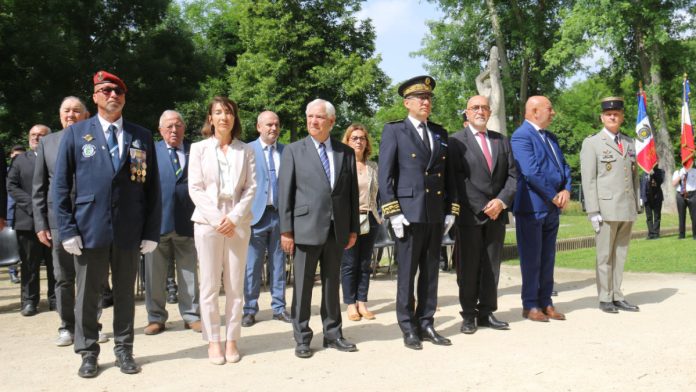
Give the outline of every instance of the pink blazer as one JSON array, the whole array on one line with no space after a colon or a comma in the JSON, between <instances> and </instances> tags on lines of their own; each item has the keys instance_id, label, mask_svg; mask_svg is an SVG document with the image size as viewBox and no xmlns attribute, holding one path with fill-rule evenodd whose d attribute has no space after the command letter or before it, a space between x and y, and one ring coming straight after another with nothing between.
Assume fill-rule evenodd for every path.
<instances>
[{"instance_id":1,"label":"pink blazer","mask_svg":"<svg viewBox=\"0 0 696 392\"><path fill-rule=\"evenodd\" d=\"M223 203L218 198L220 184L219 169L215 150L219 142L214 136L192 144L189 157L188 187L190 196L195 205L195 209L191 218L193 222L210 225L217 228L225 216L223 209ZM235 178L232 209L228 209L227 216L236 226L249 226L252 218L251 207L256 189L255 170L255 155L252 147L236 139L235 138L229 147L233 150L233 160L231 164L234 172L238 174Z\"/></svg>"}]
</instances>

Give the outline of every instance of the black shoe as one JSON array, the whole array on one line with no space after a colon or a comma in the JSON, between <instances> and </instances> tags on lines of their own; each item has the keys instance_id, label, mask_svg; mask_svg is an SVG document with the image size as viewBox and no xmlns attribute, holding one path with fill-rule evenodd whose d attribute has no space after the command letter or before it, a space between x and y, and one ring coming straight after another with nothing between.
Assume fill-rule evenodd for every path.
<instances>
[{"instance_id":1,"label":"black shoe","mask_svg":"<svg viewBox=\"0 0 696 392\"><path fill-rule=\"evenodd\" d=\"M253 314L244 314L242 319L241 326L244 327L250 327L254 325L256 321L255 319L255 315Z\"/></svg>"},{"instance_id":2,"label":"black shoe","mask_svg":"<svg viewBox=\"0 0 696 392\"><path fill-rule=\"evenodd\" d=\"M633 305L625 301L626 300L622 300L620 301L613 301L613 305L618 309L620 310L633 312L637 312L639 311L639 307L635 305Z\"/></svg>"},{"instance_id":3,"label":"black shoe","mask_svg":"<svg viewBox=\"0 0 696 392\"><path fill-rule=\"evenodd\" d=\"M289 314L285 311L280 311L282 312L276 313L271 317L275 320L277 320L282 321L287 323L291 323L292 321Z\"/></svg>"},{"instance_id":4,"label":"black shoe","mask_svg":"<svg viewBox=\"0 0 696 392\"><path fill-rule=\"evenodd\" d=\"M478 321L478 325L483 327L487 327L498 330L505 330L509 329L509 324L506 322L498 320L492 313L485 316L479 316Z\"/></svg>"},{"instance_id":5,"label":"black shoe","mask_svg":"<svg viewBox=\"0 0 696 392\"><path fill-rule=\"evenodd\" d=\"M97 358L97 356L93 355L84 355L82 358L82 363L78 371L78 376L85 378L92 378L97 376L99 368Z\"/></svg>"},{"instance_id":6,"label":"black shoe","mask_svg":"<svg viewBox=\"0 0 696 392\"><path fill-rule=\"evenodd\" d=\"M33 316L37 314L37 307L32 304L28 304L24 305L21 311L21 315L26 317L31 316Z\"/></svg>"},{"instance_id":7,"label":"black shoe","mask_svg":"<svg viewBox=\"0 0 696 392\"><path fill-rule=\"evenodd\" d=\"M465 334L474 334L477 330L476 317L467 315L468 316L463 316L463 320L462 324L459 331Z\"/></svg>"},{"instance_id":8,"label":"black shoe","mask_svg":"<svg viewBox=\"0 0 696 392\"><path fill-rule=\"evenodd\" d=\"M136 364L131 353L122 353L116 354L116 358L115 365L120 368L122 373L129 374L135 374L140 372L141 370L140 366Z\"/></svg>"},{"instance_id":9,"label":"black shoe","mask_svg":"<svg viewBox=\"0 0 696 392\"><path fill-rule=\"evenodd\" d=\"M169 304L176 304L178 303L178 299L177 294L176 292L169 292L167 296L166 302Z\"/></svg>"},{"instance_id":10,"label":"black shoe","mask_svg":"<svg viewBox=\"0 0 696 392\"><path fill-rule=\"evenodd\" d=\"M678 239L685 239L685 235L681 233L678 235Z\"/></svg>"},{"instance_id":11,"label":"black shoe","mask_svg":"<svg viewBox=\"0 0 696 392\"><path fill-rule=\"evenodd\" d=\"M21 279L19 277L17 272L15 271L10 271L10 281L15 284L19 284L21 281Z\"/></svg>"},{"instance_id":12,"label":"black shoe","mask_svg":"<svg viewBox=\"0 0 696 392\"><path fill-rule=\"evenodd\" d=\"M436 345L440 345L447 346L451 345L450 339L444 337L437 333L432 326L428 326L421 332L420 336L421 340L428 341Z\"/></svg>"},{"instance_id":13,"label":"black shoe","mask_svg":"<svg viewBox=\"0 0 696 392\"><path fill-rule=\"evenodd\" d=\"M48 304L49 311L56 311L57 309L57 304L55 299L49 299Z\"/></svg>"},{"instance_id":14,"label":"black shoe","mask_svg":"<svg viewBox=\"0 0 696 392\"><path fill-rule=\"evenodd\" d=\"M299 358L305 359L310 358L314 355L308 344L307 345L303 344L298 344L295 349L295 356Z\"/></svg>"},{"instance_id":15,"label":"black shoe","mask_svg":"<svg viewBox=\"0 0 696 392\"><path fill-rule=\"evenodd\" d=\"M420 340L416 334L412 332L410 333L404 333L403 337L404 345L408 348L415 350L420 350L422 349L422 345Z\"/></svg>"},{"instance_id":16,"label":"black shoe","mask_svg":"<svg viewBox=\"0 0 696 392\"><path fill-rule=\"evenodd\" d=\"M600 310L601 310L607 313L618 313L618 309L616 308L612 302L600 302L599 306Z\"/></svg>"},{"instance_id":17,"label":"black shoe","mask_svg":"<svg viewBox=\"0 0 696 392\"><path fill-rule=\"evenodd\" d=\"M323 340L323 348L334 348L339 351L346 352L353 352L358 350L355 344L351 343L344 338L340 337L333 340L325 338Z\"/></svg>"}]
</instances>

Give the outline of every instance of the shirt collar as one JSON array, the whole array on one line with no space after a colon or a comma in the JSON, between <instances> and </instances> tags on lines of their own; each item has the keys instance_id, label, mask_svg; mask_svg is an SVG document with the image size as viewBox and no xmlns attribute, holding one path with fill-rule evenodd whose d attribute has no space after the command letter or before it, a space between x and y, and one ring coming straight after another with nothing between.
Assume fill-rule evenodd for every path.
<instances>
[{"instance_id":1,"label":"shirt collar","mask_svg":"<svg viewBox=\"0 0 696 392\"><path fill-rule=\"evenodd\" d=\"M474 128L470 125L468 127L474 136L478 136L476 135L480 132ZM483 133L487 138L488 134L487 136L487 131L486 129Z\"/></svg>"},{"instance_id":2,"label":"shirt collar","mask_svg":"<svg viewBox=\"0 0 696 392\"><path fill-rule=\"evenodd\" d=\"M277 149L277 142L274 142L274 143L270 145L265 143L260 137L259 140L258 138L259 142L260 143L263 150L266 150L268 146L273 146L276 151Z\"/></svg>"},{"instance_id":3,"label":"shirt collar","mask_svg":"<svg viewBox=\"0 0 696 392\"><path fill-rule=\"evenodd\" d=\"M415 129L417 130L419 129L418 126L422 123L426 123L426 127L427 125L427 119L425 122L418 120L413 117L409 115L408 118L411 122Z\"/></svg>"},{"instance_id":4,"label":"shirt collar","mask_svg":"<svg viewBox=\"0 0 696 392\"><path fill-rule=\"evenodd\" d=\"M109 126L113 124L117 127L117 135L123 128L123 118L121 117L114 122L112 123L109 122L98 114L97 117L102 127L103 132L106 134L107 131Z\"/></svg>"},{"instance_id":5,"label":"shirt collar","mask_svg":"<svg viewBox=\"0 0 696 392\"><path fill-rule=\"evenodd\" d=\"M533 126L536 131L541 131L542 129L538 125L527 119L525 119L526 122Z\"/></svg>"},{"instance_id":6,"label":"shirt collar","mask_svg":"<svg viewBox=\"0 0 696 392\"><path fill-rule=\"evenodd\" d=\"M619 132L618 132L615 134L610 131L605 127L604 126L603 130L606 134L607 135L612 139L610 140L615 140L616 137L619 136Z\"/></svg>"},{"instance_id":7,"label":"shirt collar","mask_svg":"<svg viewBox=\"0 0 696 392\"><path fill-rule=\"evenodd\" d=\"M332 150L331 141L331 137L329 137L323 142L327 151L328 151ZM310 135L310 137L315 146L316 149L318 149L321 142L317 141L315 138Z\"/></svg>"}]
</instances>

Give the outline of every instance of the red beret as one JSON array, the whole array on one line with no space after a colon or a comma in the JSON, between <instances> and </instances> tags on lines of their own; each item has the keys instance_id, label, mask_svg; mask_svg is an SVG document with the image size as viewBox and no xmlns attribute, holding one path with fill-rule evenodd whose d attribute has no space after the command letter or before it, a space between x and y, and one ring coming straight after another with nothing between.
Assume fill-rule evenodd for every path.
<instances>
[{"instance_id":1,"label":"red beret","mask_svg":"<svg viewBox=\"0 0 696 392\"><path fill-rule=\"evenodd\" d=\"M106 83L113 83L120 87L127 92L127 88L124 82L117 76L108 72L101 70L96 73L93 77L93 82L95 86L99 84Z\"/></svg>"}]
</instances>

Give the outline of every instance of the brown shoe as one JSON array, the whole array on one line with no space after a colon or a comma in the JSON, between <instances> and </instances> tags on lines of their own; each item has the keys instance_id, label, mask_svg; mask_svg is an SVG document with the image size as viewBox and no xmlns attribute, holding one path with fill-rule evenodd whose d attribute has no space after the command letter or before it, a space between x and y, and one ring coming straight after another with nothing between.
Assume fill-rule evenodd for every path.
<instances>
[{"instance_id":1,"label":"brown shoe","mask_svg":"<svg viewBox=\"0 0 696 392\"><path fill-rule=\"evenodd\" d=\"M352 304L348 305L347 310L348 319L352 321L360 321L362 317L358 311L356 306L355 304Z\"/></svg>"},{"instance_id":2,"label":"brown shoe","mask_svg":"<svg viewBox=\"0 0 696 392\"><path fill-rule=\"evenodd\" d=\"M543 322L548 322L549 320L547 316L542 312L540 308L539 308L533 307L535 308L528 309L524 309L522 315L523 317L528 319L532 321Z\"/></svg>"},{"instance_id":3,"label":"brown shoe","mask_svg":"<svg viewBox=\"0 0 696 392\"><path fill-rule=\"evenodd\" d=\"M145 336L146 335L155 335L160 333L164 331L166 326L162 323L154 322L150 322L144 329Z\"/></svg>"},{"instance_id":4,"label":"brown shoe","mask_svg":"<svg viewBox=\"0 0 696 392\"><path fill-rule=\"evenodd\" d=\"M201 321L199 320L197 320L190 323L186 322L185 323L184 325L185 329L192 329L194 332L201 333L202 330L201 325Z\"/></svg>"},{"instance_id":5,"label":"brown shoe","mask_svg":"<svg viewBox=\"0 0 696 392\"><path fill-rule=\"evenodd\" d=\"M554 306L550 305L549 305L544 309L543 313L551 319L558 320L566 320L566 318L564 314L556 311L555 310Z\"/></svg>"}]
</instances>

